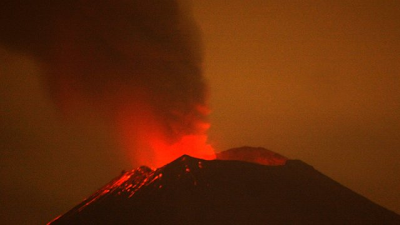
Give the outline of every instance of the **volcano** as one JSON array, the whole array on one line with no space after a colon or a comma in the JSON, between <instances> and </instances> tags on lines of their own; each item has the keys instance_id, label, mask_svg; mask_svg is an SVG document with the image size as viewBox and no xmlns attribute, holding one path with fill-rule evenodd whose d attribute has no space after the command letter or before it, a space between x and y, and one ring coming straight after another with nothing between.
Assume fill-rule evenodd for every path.
<instances>
[{"instance_id":1,"label":"volcano","mask_svg":"<svg viewBox=\"0 0 400 225\"><path fill-rule=\"evenodd\" d=\"M204 160L184 155L164 166L155 170L143 166L131 171L124 171L116 178L72 209L49 223L53 225L64 224L400 224L400 216L378 205L345 187L319 172L309 165L299 160L290 160L276 153L260 148L243 147L226 151L217 155L217 160ZM245 157L247 161L239 161L239 156L248 152L253 156Z\"/></svg>"}]
</instances>

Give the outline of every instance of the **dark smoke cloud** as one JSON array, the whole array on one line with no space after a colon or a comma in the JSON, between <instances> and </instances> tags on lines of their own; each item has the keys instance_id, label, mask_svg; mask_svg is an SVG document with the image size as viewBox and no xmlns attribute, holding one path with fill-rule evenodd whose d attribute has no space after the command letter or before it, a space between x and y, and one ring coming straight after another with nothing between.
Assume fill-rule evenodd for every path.
<instances>
[{"instance_id":1,"label":"dark smoke cloud","mask_svg":"<svg viewBox=\"0 0 400 225\"><path fill-rule=\"evenodd\" d=\"M206 120L207 111L206 100L206 89L201 72L202 53L198 31L191 17L183 6L176 1L140 0L103 1L85 0L73 0L69 1L59 0L48 1L40 0L28 0L24 1L2 1L0 8L0 41L4 47L29 54L40 60L46 69L46 80L52 97L67 114L79 115L80 110L89 109L109 118L116 118L121 111L142 107L141 102L148 104L170 139L175 140L186 134L195 134L203 132L201 124Z\"/></svg>"}]
</instances>

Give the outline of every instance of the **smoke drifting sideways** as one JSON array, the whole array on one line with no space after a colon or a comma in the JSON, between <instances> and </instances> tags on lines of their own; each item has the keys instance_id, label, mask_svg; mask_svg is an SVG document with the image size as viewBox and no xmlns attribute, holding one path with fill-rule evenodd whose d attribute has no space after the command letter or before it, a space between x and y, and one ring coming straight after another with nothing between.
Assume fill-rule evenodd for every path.
<instances>
[{"instance_id":1,"label":"smoke drifting sideways","mask_svg":"<svg viewBox=\"0 0 400 225\"><path fill-rule=\"evenodd\" d=\"M123 146L134 163L158 167L184 154L209 159L216 157L212 148L208 143L206 133L209 126L207 119L209 112L207 101L207 87L202 74L202 57L200 33L186 4L170 0L161 1L155 0L106 0L102 1L86 0L62 1L27 0L2 2L0 9L0 43L9 49L31 55L40 61L45 69L45 81L52 98L63 114L72 119L88 112L107 120L115 129Z\"/></svg>"}]
</instances>

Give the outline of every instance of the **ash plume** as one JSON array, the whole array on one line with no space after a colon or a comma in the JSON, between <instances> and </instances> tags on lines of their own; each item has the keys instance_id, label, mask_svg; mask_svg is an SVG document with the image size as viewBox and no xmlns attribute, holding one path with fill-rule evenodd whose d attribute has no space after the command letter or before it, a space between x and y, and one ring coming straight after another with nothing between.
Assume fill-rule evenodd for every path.
<instances>
[{"instance_id":1,"label":"ash plume","mask_svg":"<svg viewBox=\"0 0 400 225\"><path fill-rule=\"evenodd\" d=\"M180 140L186 135L203 135L208 127L206 118L208 113L207 98L207 90L201 69L202 57L200 35L188 8L176 1L136 0L103 1L83 0L60 1L28 0L2 2L0 8L0 44L9 49L29 54L39 60L45 70L45 80L52 97L63 112L71 117L78 116L84 110L94 112L104 118L108 118L122 135L124 139L134 139L128 141L133 148L143 147L147 143L139 143L141 139L159 135L164 142L171 144Z\"/></svg>"}]
</instances>

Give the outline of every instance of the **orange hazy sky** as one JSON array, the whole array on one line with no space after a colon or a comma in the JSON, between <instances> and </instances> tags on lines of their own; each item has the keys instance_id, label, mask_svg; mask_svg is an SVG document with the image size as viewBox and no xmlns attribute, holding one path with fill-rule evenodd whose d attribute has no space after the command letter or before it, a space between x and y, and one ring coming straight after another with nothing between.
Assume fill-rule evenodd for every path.
<instances>
[{"instance_id":1,"label":"orange hazy sky","mask_svg":"<svg viewBox=\"0 0 400 225\"><path fill-rule=\"evenodd\" d=\"M245 145L266 147L289 157L302 159L346 186L391 209L400 212L400 136L400 1L361 1L296 1L236 0L228 1L217 0L213 1L193 1L194 13L202 29L205 48L205 73L211 87L212 126L209 135L215 147L222 149Z\"/></svg>"},{"instance_id":2,"label":"orange hazy sky","mask_svg":"<svg viewBox=\"0 0 400 225\"><path fill-rule=\"evenodd\" d=\"M400 102L400 2L387 0L364 1L352 0L321 1L297 0L272 1L264 0L192 0L192 12L202 31L204 58L203 69L210 88L211 124L209 140L218 151L245 145L264 147L293 159L301 159L345 186L394 211L400 213ZM0 205L0 221L13 220L21 224L30 224L34 221L47 221L70 208L124 170L133 166L120 150L115 135L106 124L84 112L82 117L73 122L64 120L55 107L44 85L42 65L34 58L23 52L16 52L0 45L0 202L8 202Z\"/></svg>"}]
</instances>

